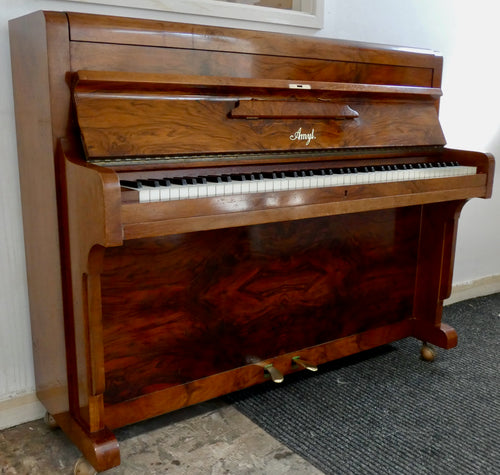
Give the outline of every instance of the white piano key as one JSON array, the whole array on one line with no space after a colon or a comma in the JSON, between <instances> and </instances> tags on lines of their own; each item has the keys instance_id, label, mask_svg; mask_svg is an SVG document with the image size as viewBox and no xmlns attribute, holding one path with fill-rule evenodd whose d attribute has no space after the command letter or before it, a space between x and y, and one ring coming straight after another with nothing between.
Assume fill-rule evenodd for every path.
<instances>
[{"instance_id":1,"label":"white piano key","mask_svg":"<svg viewBox=\"0 0 500 475\"><path fill-rule=\"evenodd\" d=\"M177 200L181 199L181 192L182 186L178 185L171 185L170 194L170 199L173 200Z\"/></svg>"},{"instance_id":2,"label":"white piano key","mask_svg":"<svg viewBox=\"0 0 500 475\"><path fill-rule=\"evenodd\" d=\"M250 182L248 181L242 181L241 186L241 193L244 194L248 194L250 191Z\"/></svg>"},{"instance_id":3,"label":"white piano key","mask_svg":"<svg viewBox=\"0 0 500 475\"><path fill-rule=\"evenodd\" d=\"M160 192L159 187L146 187L149 188L149 198L150 202L155 202L160 200Z\"/></svg>"},{"instance_id":4,"label":"white piano key","mask_svg":"<svg viewBox=\"0 0 500 475\"><path fill-rule=\"evenodd\" d=\"M160 201L166 201L170 200L170 186L161 186L159 190L160 192Z\"/></svg>"}]
</instances>

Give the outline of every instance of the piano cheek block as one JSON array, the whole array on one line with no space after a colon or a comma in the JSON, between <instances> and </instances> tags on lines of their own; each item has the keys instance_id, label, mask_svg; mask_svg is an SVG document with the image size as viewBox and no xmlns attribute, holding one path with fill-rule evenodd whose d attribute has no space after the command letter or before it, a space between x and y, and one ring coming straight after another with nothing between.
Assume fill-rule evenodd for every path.
<instances>
[{"instance_id":1,"label":"piano cheek block","mask_svg":"<svg viewBox=\"0 0 500 475\"><path fill-rule=\"evenodd\" d=\"M443 61L435 52L415 51L349 42L109 16L40 11L9 22L22 203L37 393L48 412L84 455L74 471L107 470L121 463L114 429L257 384L280 383L290 372L314 371L324 363L411 336L426 342L422 358L433 359L429 344L449 349L457 344L457 333L441 321L443 300L450 294L457 226L461 208L471 198L492 196L494 160L490 154L447 149L437 115Z\"/></svg>"}]
</instances>

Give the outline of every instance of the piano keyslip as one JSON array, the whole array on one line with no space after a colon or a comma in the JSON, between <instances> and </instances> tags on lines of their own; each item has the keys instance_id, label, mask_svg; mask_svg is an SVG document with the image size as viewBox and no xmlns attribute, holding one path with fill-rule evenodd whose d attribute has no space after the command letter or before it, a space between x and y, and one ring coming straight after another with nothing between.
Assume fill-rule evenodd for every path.
<instances>
[{"instance_id":1,"label":"piano keyslip","mask_svg":"<svg viewBox=\"0 0 500 475\"><path fill-rule=\"evenodd\" d=\"M126 189L136 191L138 201L142 203L162 201L170 201L211 197L283 191L381 183L474 175L478 168L471 166L462 166L456 162L435 162L427 163L333 168L310 170L295 170L280 172L248 173L214 176L182 177L166 178L162 180L149 179L127 180L121 180L121 186Z\"/></svg>"}]
</instances>

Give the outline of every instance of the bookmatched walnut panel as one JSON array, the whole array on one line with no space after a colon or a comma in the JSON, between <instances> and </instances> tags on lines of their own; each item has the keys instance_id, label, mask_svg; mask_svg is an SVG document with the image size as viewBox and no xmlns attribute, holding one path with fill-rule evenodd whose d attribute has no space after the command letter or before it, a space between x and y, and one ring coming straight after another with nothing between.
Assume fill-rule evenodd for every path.
<instances>
[{"instance_id":1,"label":"bookmatched walnut panel","mask_svg":"<svg viewBox=\"0 0 500 475\"><path fill-rule=\"evenodd\" d=\"M105 403L115 403L169 387L181 384L304 348L397 322L411 316L417 252L420 206L401 209L193 233L128 241L122 247L106 249L101 277L106 379Z\"/></svg>"}]
</instances>

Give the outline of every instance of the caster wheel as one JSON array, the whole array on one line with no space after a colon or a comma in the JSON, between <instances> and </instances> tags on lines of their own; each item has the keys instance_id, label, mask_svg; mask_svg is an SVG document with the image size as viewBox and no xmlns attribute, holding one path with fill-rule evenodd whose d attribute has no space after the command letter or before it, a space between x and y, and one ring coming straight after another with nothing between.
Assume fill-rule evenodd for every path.
<instances>
[{"instance_id":1,"label":"caster wheel","mask_svg":"<svg viewBox=\"0 0 500 475\"><path fill-rule=\"evenodd\" d=\"M422 346L421 351L421 357L424 361L428 361L431 362L435 360L436 354L433 348L424 343Z\"/></svg>"},{"instance_id":2,"label":"caster wheel","mask_svg":"<svg viewBox=\"0 0 500 475\"><path fill-rule=\"evenodd\" d=\"M76 462L74 466L74 472L73 470L74 475L95 475L98 473L94 468L84 457L80 457Z\"/></svg>"},{"instance_id":3,"label":"caster wheel","mask_svg":"<svg viewBox=\"0 0 500 475\"><path fill-rule=\"evenodd\" d=\"M46 412L44 416L44 423L51 429L57 429L59 426L57 422L53 416L48 412Z\"/></svg>"}]
</instances>

